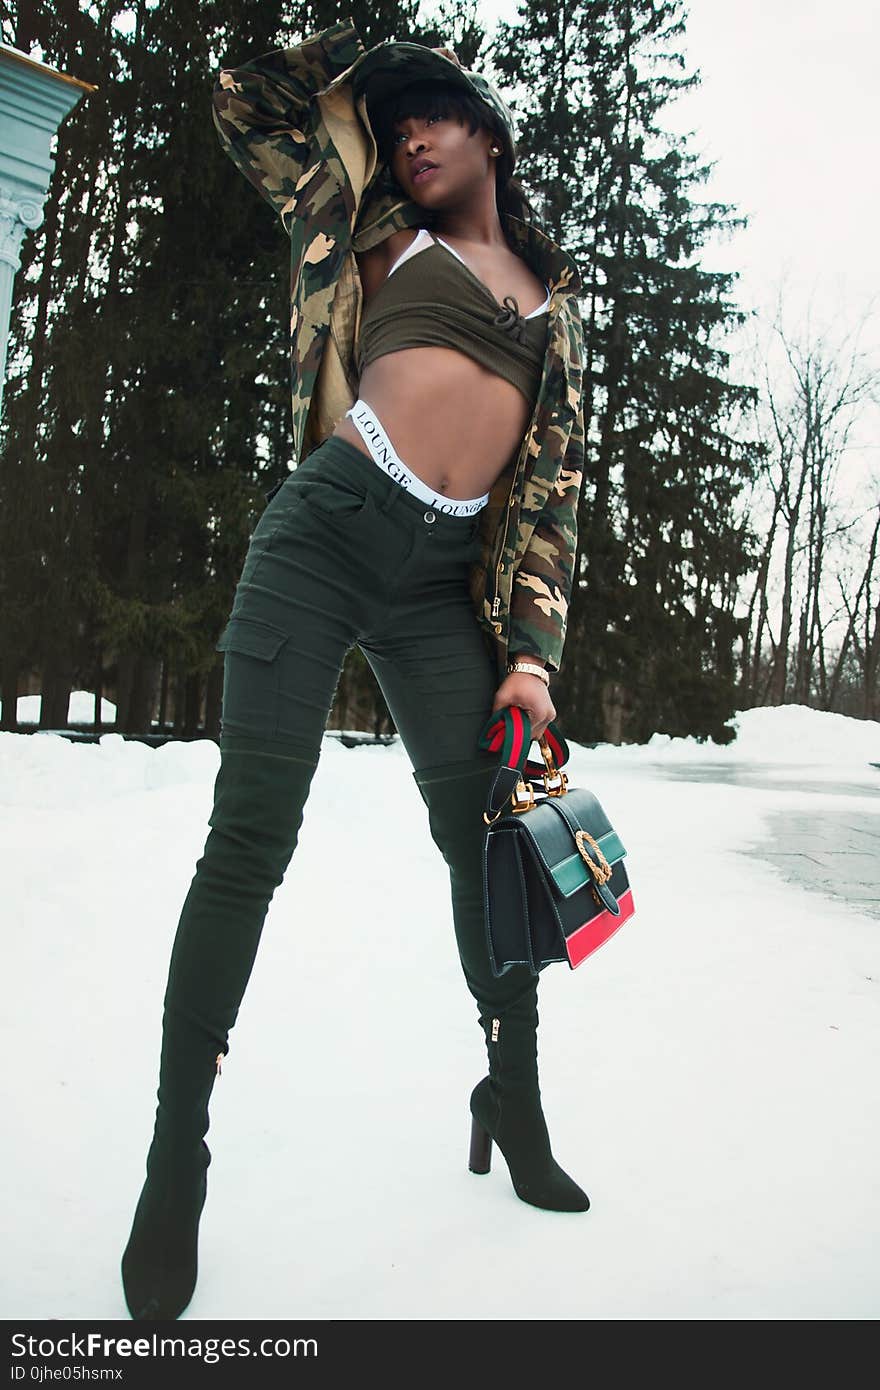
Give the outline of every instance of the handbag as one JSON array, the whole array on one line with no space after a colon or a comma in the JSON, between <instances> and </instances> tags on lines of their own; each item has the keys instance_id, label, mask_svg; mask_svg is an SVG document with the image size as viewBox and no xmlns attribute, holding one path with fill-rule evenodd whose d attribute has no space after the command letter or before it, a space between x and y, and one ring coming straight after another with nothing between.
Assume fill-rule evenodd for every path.
<instances>
[{"instance_id":1,"label":"handbag","mask_svg":"<svg viewBox=\"0 0 880 1390\"><path fill-rule=\"evenodd\" d=\"M483 849L484 914L492 971L497 978L516 965L527 965L535 976L550 963L566 961L573 970L613 935L635 912L626 865L624 845L595 794L586 789L570 787L563 767L570 753L557 725L551 723L539 741L542 764L528 760L532 739L529 717L520 706L511 706L492 714L479 739L480 748L501 753L502 761L488 793L484 819L488 828Z\"/></svg>"}]
</instances>

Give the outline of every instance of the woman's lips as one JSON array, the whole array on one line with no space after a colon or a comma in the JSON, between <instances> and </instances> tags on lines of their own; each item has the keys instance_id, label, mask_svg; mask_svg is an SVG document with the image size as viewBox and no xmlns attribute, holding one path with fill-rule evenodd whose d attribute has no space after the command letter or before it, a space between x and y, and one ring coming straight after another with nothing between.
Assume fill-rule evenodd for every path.
<instances>
[{"instance_id":1,"label":"woman's lips","mask_svg":"<svg viewBox=\"0 0 880 1390\"><path fill-rule=\"evenodd\" d=\"M438 166L432 165L428 165L413 175L413 183L418 184L430 178L437 170Z\"/></svg>"}]
</instances>

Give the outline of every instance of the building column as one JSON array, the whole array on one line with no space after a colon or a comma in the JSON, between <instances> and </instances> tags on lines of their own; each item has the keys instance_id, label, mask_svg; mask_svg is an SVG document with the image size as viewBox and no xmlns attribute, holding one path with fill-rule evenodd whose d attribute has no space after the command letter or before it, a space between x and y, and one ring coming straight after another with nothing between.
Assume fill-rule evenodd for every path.
<instances>
[{"instance_id":1,"label":"building column","mask_svg":"<svg viewBox=\"0 0 880 1390\"><path fill-rule=\"evenodd\" d=\"M21 247L26 230L35 230L43 221L43 210L41 204L27 194L23 194L0 179L0 407L2 407L3 386L5 379L6 361L14 276L21 263Z\"/></svg>"},{"instance_id":2,"label":"building column","mask_svg":"<svg viewBox=\"0 0 880 1390\"><path fill-rule=\"evenodd\" d=\"M21 248L25 232L39 227L43 219L43 207L55 161L50 155L50 144L62 120L86 92L97 91L95 86L60 72L6 44L0 42L0 411L2 403L14 278L21 261Z\"/></svg>"}]
</instances>

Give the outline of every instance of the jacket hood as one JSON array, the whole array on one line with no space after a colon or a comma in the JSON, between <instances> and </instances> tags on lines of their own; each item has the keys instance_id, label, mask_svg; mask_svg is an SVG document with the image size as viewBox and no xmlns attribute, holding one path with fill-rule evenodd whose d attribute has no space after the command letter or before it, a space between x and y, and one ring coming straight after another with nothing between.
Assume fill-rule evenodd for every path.
<instances>
[{"instance_id":1,"label":"jacket hood","mask_svg":"<svg viewBox=\"0 0 880 1390\"><path fill-rule=\"evenodd\" d=\"M363 98L372 117L377 109L404 87L417 82L443 81L474 96L491 119L491 124L506 144L511 169L516 161L516 128L514 116L496 88L481 74L462 68L456 61L422 45L402 42L382 44L368 51L352 66L351 75L354 99Z\"/></svg>"},{"instance_id":2,"label":"jacket hood","mask_svg":"<svg viewBox=\"0 0 880 1390\"><path fill-rule=\"evenodd\" d=\"M344 83L350 84L355 105L363 111L377 106L402 87L421 80L443 80L468 92L484 105L505 145L512 169L516 156L516 122L512 112L496 88L483 75L463 68L455 61L423 45L401 42L382 44L361 52L353 62L314 95L323 97Z\"/></svg>"}]
</instances>

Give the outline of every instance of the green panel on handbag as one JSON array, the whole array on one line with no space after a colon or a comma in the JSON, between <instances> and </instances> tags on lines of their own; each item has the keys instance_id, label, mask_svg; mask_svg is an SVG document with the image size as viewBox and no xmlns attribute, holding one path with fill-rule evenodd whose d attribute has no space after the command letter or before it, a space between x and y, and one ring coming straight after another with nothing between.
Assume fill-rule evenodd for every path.
<instances>
[{"instance_id":1,"label":"green panel on handbag","mask_svg":"<svg viewBox=\"0 0 880 1390\"><path fill-rule=\"evenodd\" d=\"M551 867L551 871L556 884L562 894L567 897L591 881L592 875L578 849ZM616 831L611 831L597 839L597 844L608 863L614 863L624 857L625 850Z\"/></svg>"}]
</instances>

